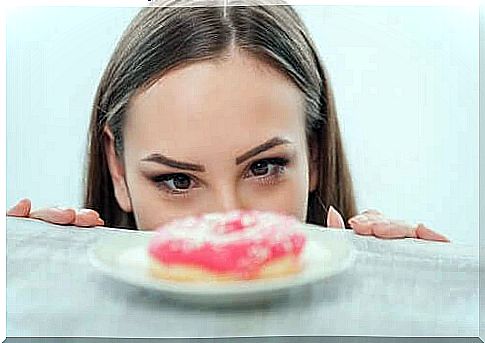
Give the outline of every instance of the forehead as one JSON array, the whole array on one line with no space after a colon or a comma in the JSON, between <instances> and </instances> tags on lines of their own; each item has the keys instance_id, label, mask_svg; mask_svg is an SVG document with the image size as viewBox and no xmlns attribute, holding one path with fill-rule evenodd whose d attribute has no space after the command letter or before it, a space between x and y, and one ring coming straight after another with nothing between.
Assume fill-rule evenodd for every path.
<instances>
[{"instance_id":1,"label":"forehead","mask_svg":"<svg viewBox=\"0 0 485 343\"><path fill-rule=\"evenodd\" d=\"M236 154L275 136L283 136L294 141L300 141L304 132L304 103L302 93L286 77L269 66L249 57L235 55L226 60L195 63L168 73L150 87L134 97L131 101L125 128L125 146L133 145L137 149L148 153L154 150L179 157L193 157L190 152L208 153L213 152L220 154L229 151Z\"/></svg>"}]
</instances>

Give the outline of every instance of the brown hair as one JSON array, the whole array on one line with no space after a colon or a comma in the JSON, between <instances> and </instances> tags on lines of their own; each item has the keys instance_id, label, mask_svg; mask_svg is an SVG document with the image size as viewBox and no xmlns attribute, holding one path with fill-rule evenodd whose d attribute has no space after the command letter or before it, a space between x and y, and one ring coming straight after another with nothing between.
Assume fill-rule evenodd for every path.
<instances>
[{"instance_id":1,"label":"brown hair","mask_svg":"<svg viewBox=\"0 0 485 343\"><path fill-rule=\"evenodd\" d=\"M327 210L326 206L333 205L346 219L356 214L356 208L351 178L342 143L333 96L327 74L308 32L301 19L293 8L287 5L262 5L218 7L170 7L168 3L163 7L144 7L132 21L123 34L103 74L95 96L89 131L87 174L85 180L85 207L98 211L107 226L137 229L133 214L124 212L119 206L114 195L114 189L106 159L103 137L105 124L113 131L117 156L123 156L123 125L129 101L136 91L148 86L172 69L203 60L224 59L230 49L234 47L269 64L285 75L301 90L306 102L306 128L307 140L315 149L319 172L319 182L316 190L309 193L307 222L325 226Z\"/></svg>"}]
</instances>

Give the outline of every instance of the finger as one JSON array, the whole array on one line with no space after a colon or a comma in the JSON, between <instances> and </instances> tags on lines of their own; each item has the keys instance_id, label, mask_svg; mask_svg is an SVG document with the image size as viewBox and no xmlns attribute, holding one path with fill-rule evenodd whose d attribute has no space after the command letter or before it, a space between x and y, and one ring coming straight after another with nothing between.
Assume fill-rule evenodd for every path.
<instances>
[{"instance_id":1,"label":"finger","mask_svg":"<svg viewBox=\"0 0 485 343\"><path fill-rule=\"evenodd\" d=\"M72 209L50 208L44 208L46 209L41 209L31 212L30 218L39 219L51 223L65 225L73 223L76 217L76 212Z\"/></svg>"},{"instance_id":2,"label":"finger","mask_svg":"<svg viewBox=\"0 0 485 343\"><path fill-rule=\"evenodd\" d=\"M348 222L351 228L357 233L363 235L372 235L372 224L368 217L365 215L358 215L349 219Z\"/></svg>"},{"instance_id":3,"label":"finger","mask_svg":"<svg viewBox=\"0 0 485 343\"><path fill-rule=\"evenodd\" d=\"M367 224L371 222L383 221L387 221L388 219L381 213L377 211L373 210L364 210L364 211L357 215L349 219L349 223L351 222L363 224L365 223Z\"/></svg>"},{"instance_id":4,"label":"finger","mask_svg":"<svg viewBox=\"0 0 485 343\"><path fill-rule=\"evenodd\" d=\"M333 206L330 206L328 211L327 218L327 227L336 228L345 228L345 224L343 218Z\"/></svg>"},{"instance_id":5,"label":"finger","mask_svg":"<svg viewBox=\"0 0 485 343\"><path fill-rule=\"evenodd\" d=\"M382 216L382 213L381 212L374 209L366 209L362 211L361 214L368 215L375 215Z\"/></svg>"},{"instance_id":6,"label":"finger","mask_svg":"<svg viewBox=\"0 0 485 343\"><path fill-rule=\"evenodd\" d=\"M415 230L417 238L434 241L449 242L450 242L450 240L444 236L440 234L433 231L422 224L418 224L416 229Z\"/></svg>"},{"instance_id":7,"label":"finger","mask_svg":"<svg viewBox=\"0 0 485 343\"><path fill-rule=\"evenodd\" d=\"M386 239L405 238L410 234L409 226L404 224L388 221L377 221L379 222L374 222L372 226L372 230L373 234L377 237Z\"/></svg>"},{"instance_id":8,"label":"finger","mask_svg":"<svg viewBox=\"0 0 485 343\"><path fill-rule=\"evenodd\" d=\"M403 222L391 221L380 215L366 215L362 214L351 218L349 221L350 225L355 232L362 235L373 235L380 238L388 239L399 238L403 238L408 237L410 227Z\"/></svg>"},{"instance_id":9,"label":"finger","mask_svg":"<svg viewBox=\"0 0 485 343\"><path fill-rule=\"evenodd\" d=\"M30 213L31 209L31 201L28 199L22 199L14 206L10 208L7 212L7 216L24 217L28 217Z\"/></svg>"},{"instance_id":10,"label":"finger","mask_svg":"<svg viewBox=\"0 0 485 343\"><path fill-rule=\"evenodd\" d=\"M99 215L96 211L88 209L83 209L76 211L76 217L73 223L73 225L83 227L92 227L98 225L99 221Z\"/></svg>"}]
</instances>

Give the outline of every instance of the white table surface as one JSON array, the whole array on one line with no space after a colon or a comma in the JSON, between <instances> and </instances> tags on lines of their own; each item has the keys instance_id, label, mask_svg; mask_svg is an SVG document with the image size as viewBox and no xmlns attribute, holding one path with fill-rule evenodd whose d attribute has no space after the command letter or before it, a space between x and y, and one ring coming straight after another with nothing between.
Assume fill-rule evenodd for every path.
<instances>
[{"instance_id":1,"label":"white table surface","mask_svg":"<svg viewBox=\"0 0 485 343\"><path fill-rule=\"evenodd\" d=\"M352 231L324 229L322 234L351 239L357 251L357 261L350 270L323 283L307 288L305 292L295 292L274 303L244 308L202 308L183 305L167 300L156 293L111 279L92 267L87 258L87 250L99 240L122 235L138 235L143 233L115 229L99 228L86 229L52 225L31 220L7 218L7 336L74 336L121 337L195 337L293 335L465 336L478 337L479 301L478 294L479 278L478 247L413 240L383 240L355 235Z\"/></svg>"}]
</instances>

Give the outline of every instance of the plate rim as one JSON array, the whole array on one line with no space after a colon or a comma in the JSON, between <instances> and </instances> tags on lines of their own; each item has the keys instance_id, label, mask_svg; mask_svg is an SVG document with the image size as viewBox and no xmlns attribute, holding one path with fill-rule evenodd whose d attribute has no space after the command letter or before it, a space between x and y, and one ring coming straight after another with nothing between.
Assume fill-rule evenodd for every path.
<instances>
[{"instance_id":1,"label":"plate rim","mask_svg":"<svg viewBox=\"0 0 485 343\"><path fill-rule=\"evenodd\" d=\"M344 245L346 249L345 258L336 265L336 267L328 271L304 277L299 277L304 271L294 275L286 276L281 278L246 281L232 281L227 283L213 282L181 283L168 280L158 279L147 274L142 277L138 273L131 277L128 273L117 270L104 261L98 255L100 250L118 243L132 241L127 245L133 248L139 244L134 240L143 241L148 242L149 238L154 235L154 232L147 232L142 235L138 235L135 240L130 237L125 236L100 239L87 250L88 258L91 265L104 274L119 281L147 289L155 290L166 294L173 295L202 296L206 297L240 295L249 295L280 291L317 283L330 278L343 272L348 269L354 264L356 257L356 250L351 240L347 238L338 239L326 237L331 241L336 241ZM327 230L321 230L313 224L304 224L307 230L316 231L323 234ZM111 255L115 258L120 256Z\"/></svg>"}]
</instances>

